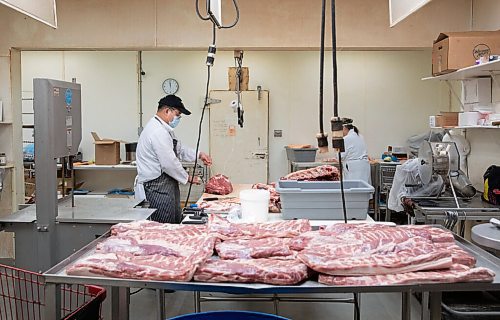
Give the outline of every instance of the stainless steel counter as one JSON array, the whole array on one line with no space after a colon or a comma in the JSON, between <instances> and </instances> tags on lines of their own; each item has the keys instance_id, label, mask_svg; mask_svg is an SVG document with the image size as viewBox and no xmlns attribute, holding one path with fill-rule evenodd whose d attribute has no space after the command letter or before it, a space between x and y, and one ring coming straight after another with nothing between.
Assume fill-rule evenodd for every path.
<instances>
[{"instance_id":1,"label":"stainless steel counter","mask_svg":"<svg viewBox=\"0 0 500 320\"><path fill-rule=\"evenodd\" d=\"M438 198L424 197L419 197L411 198L415 204L415 212L417 221L421 221L427 223L432 220L446 220L448 217L447 211L458 211L458 220L488 220L494 217L500 217L500 207L482 201L480 194L478 194L470 199L460 199L459 204L460 208L456 208L456 203L452 197L442 197Z\"/></svg>"},{"instance_id":2,"label":"stainless steel counter","mask_svg":"<svg viewBox=\"0 0 500 320\"><path fill-rule=\"evenodd\" d=\"M103 197L99 198L91 197L93 198L75 196L75 207L72 207L70 199L66 199L58 205L58 217L55 219L59 222L82 223L99 223L114 224L122 222L127 222L144 219L148 218L154 211L154 209L135 208L141 202L131 198L111 198ZM8 216L0 218L0 223L31 223L36 221L36 205L31 205Z\"/></svg>"}]
</instances>

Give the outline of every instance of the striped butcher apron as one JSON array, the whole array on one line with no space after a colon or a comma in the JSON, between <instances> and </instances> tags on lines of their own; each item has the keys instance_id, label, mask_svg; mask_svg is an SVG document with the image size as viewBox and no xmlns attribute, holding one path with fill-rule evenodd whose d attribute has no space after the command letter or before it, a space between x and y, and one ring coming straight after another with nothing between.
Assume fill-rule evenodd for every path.
<instances>
[{"instance_id":1,"label":"striped butcher apron","mask_svg":"<svg viewBox=\"0 0 500 320\"><path fill-rule=\"evenodd\" d=\"M180 223L182 219L182 213L180 203L180 193L178 181L163 172L158 178L143 183L146 198L149 203L149 208L155 208L156 210L151 216L151 220L163 223ZM173 139L173 147L175 155L177 156L177 139Z\"/></svg>"}]
</instances>

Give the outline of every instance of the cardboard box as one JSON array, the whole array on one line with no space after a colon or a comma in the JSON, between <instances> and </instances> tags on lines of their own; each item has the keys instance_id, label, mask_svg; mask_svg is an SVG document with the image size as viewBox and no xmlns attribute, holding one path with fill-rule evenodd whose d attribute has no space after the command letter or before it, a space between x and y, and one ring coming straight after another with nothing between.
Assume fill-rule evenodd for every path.
<instances>
[{"instance_id":1,"label":"cardboard box","mask_svg":"<svg viewBox=\"0 0 500 320\"><path fill-rule=\"evenodd\" d=\"M432 53L432 73L434 76L455 71L459 69L475 65L475 62L482 56L494 54L500 54L500 31L485 31L483 32L459 32L441 33L434 42Z\"/></svg>"},{"instance_id":2,"label":"cardboard box","mask_svg":"<svg viewBox=\"0 0 500 320\"><path fill-rule=\"evenodd\" d=\"M458 118L459 112L441 112L441 114L439 118L439 123L440 123L439 127L451 127L458 126Z\"/></svg>"},{"instance_id":3,"label":"cardboard box","mask_svg":"<svg viewBox=\"0 0 500 320\"><path fill-rule=\"evenodd\" d=\"M115 165L120 163L120 143L124 142L124 141L112 139L107 138L101 139L96 132L91 132L94 139L95 149L95 165Z\"/></svg>"},{"instance_id":4,"label":"cardboard box","mask_svg":"<svg viewBox=\"0 0 500 320\"><path fill-rule=\"evenodd\" d=\"M246 91L248 90L249 78L249 71L248 67L242 67L241 70L240 87L240 91ZM236 91L237 89L237 82L236 78L237 68L235 67L229 67L228 75L229 81L229 90L232 91Z\"/></svg>"}]
</instances>

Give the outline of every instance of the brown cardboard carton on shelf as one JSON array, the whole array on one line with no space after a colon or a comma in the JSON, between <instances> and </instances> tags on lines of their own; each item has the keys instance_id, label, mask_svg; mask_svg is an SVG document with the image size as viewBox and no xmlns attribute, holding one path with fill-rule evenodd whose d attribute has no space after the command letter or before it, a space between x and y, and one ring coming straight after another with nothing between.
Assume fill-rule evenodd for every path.
<instances>
[{"instance_id":1,"label":"brown cardboard carton on shelf","mask_svg":"<svg viewBox=\"0 0 500 320\"><path fill-rule=\"evenodd\" d=\"M120 163L120 143L124 143L125 141L118 140L112 139L107 138L101 139L96 132L91 132L94 139L95 149L95 165L115 165Z\"/></svg>"},{"instance_id":2,"label":"brown cardboard carton on shelf","mask_svg":"<svg viewBox=\"0 0 500 320\"><path fill-rule=\"evenodd\" d=\"M453 127L458 126L458 122L459 112L441 112L440 121L440 127Z\"/></svg>"},{"instance_id":3,"label":"brown cardboard carton on shelf","mask_svg":"<svg viewBox=\"0 0 500 320\"><path fill-rule=\"evenodd\" d=\"M443 126L443 122L442 117L441 115L436 115L435 118L435 127L441 127Z\"/></svg>"},{"instance_id":4,"label":"brown cardboard carton on shelf","mask_svg":"<svg viewBox=\"0 0 500 320\"><path fill-rule=\"evenodd\" d=\"M249 71L248 67L242 67L241 69L240 86L239 90L242 91L246 91L248 90L249 82ZM237 79L236 81L237 68L235 67L229 67L228 75L229 83L229 90L232 91L236 91L237 89Z\"/></svg>"},{"instance_id":5,"label":"brown cardboard carton on shelf","mask_svg":"<svg viewBox=\"0 0 500 320\"><path fill-rule=\"evenodd\" d=\"M459 69L475 65L476 61L482 57L494 54L500 54L500 30L498 31L466 32L457 32L441 33L434 42L432 53L432 73L434 76L455 71Z\"/></svg>"}]
</instances>

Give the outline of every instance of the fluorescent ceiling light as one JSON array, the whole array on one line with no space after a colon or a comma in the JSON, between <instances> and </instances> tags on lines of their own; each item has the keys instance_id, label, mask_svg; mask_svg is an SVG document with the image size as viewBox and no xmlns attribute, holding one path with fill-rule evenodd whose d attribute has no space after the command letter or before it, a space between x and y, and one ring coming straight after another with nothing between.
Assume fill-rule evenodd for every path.
<instances>
[{"instance_id":1,"label":"fluorescent ceiling light","mask_svg":"<svg viewBox=\"0 0 500 320\"><path fill-rule=\"evenodd\" d=\"M389 0L390 25L390 27L394 27L395 25L403 20L413 13L417 11L424 6L432 0Z\"/></svg>"},{"instance_id":2,"label":"fluorescent ceiling light","mask_svg":"<svg viewBox=\"0 0 500 320\"><path fill-rule=\"evenodd\" d=\"M0 4L3 4L28 16L32 18L50 26L56 29L57 27L56 2L55 0L0 0Z\"/></svg>"}]
</instances>

